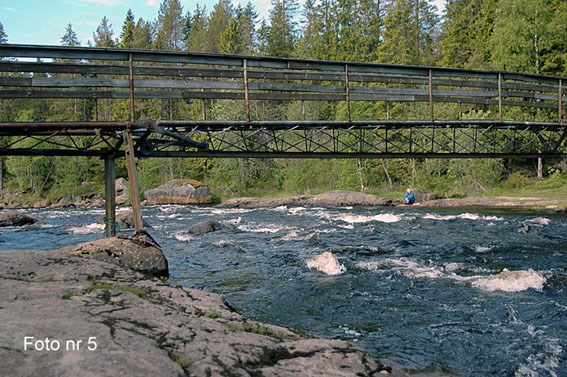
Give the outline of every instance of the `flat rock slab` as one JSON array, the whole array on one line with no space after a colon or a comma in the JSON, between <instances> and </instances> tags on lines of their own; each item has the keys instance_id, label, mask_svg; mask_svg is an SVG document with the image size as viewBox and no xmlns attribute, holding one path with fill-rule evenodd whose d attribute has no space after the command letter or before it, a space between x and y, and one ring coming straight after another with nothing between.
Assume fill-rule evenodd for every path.
<instances>
[{"instance_id":1,"label":"flat rock slab","mask_svg":"<svg viewBox=\"0 0 567 377\"><path fill-rule=\"evenodd\" d=\"M317 339L280 327L247 320L233 310L217 295L169 285L159 280L100 261L51 252L25 251L0 251L0 322L3 326L0 335L0 376L222 376L363 376L404 375L397 371L393 373L360 349L344 341Z\"/></svg>"}]
</instances>

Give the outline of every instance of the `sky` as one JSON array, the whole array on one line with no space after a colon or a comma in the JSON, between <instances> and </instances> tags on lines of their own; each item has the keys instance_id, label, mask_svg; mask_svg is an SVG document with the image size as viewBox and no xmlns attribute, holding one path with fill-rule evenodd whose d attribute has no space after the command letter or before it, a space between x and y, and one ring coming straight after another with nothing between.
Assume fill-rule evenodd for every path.
<instances>
[{"instance_id":1,"label":"sky","mask_svg":"<svg viewBox=\"0 0 567 377\"><path fill-rule=\"evenodd\" d=\"M157 18L161 0L0 0L0 20L8 37L8 44L61 45L61 38L65 33L66 27L70 22L82 46L86 46L93 38L93 33L100 24L104 15L108 18L113 29L115 37L119 37L128 9L132 9L136 20L142 18L147 21L153 21ZM184 13L194 10L197 3L201 6L206 6L209 14L218 0L181 0ZM271 7L271 0L251 0L260 18L267 18ZM443 9L444 0L435 0L434 2L439 9ZM248 0L232 0L234 5L245 4ZM301 5L305 0L299 0Z\"/></svg>"}]
</instances>

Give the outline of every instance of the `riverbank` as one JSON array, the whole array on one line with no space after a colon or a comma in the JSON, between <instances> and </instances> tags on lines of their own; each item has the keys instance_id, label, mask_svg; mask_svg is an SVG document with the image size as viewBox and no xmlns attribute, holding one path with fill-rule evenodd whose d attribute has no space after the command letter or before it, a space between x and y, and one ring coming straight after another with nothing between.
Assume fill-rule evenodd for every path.
<instances>
[{"instance_id":1,"label":"riverbank","mask_svg":"<svg viewBox=\"0 0 567 377\"><path fill-rule=\"evenodd\" d=\"M251 197L230 199L220 204L219 207L232 208L254 208L288 206L334 206L338 207L347 206L398 206L405 207L401 199L380 198L374 195L350 191L332 191L317 195L306 195L281 198L255 198ZM533 197L518 197L506 196L484 197L475 196L463 198L428 199L426 195L420 195L414 207L425 207L469 208L473 207L486 208L541 210L560 213L567 212L567 197L554 199Z\"/></svg>"}]
</instances>

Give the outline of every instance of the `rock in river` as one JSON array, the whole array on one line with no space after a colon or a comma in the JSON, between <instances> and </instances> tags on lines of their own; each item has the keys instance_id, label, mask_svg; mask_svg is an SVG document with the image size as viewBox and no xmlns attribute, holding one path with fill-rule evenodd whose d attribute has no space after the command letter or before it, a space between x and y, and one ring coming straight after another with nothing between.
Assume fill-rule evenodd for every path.
<instances>
[{"instance_id":1,"label":"rock in river","mask_svg":"<svg viewBox=\"0 0 567 377\"><path fill-rule=\"evenodd\" d=\"M27 215L17 211L11 211L7 212L3 212L0 216L0 227L17 226L21 226L34 224L37 220Z\"/></svg>"},{"instance_id":2,"label":"rock in river","mask_svg":"<svg viewBox=\"0 0 567 377\"><path fill-rule=\"evenodd\" d=\"M222 225L218 222L210 220L206 220L193 225L189 228L188 232L197 235L201 235L219 230L221 229Z\"/></svg>"},{"instance_id":3,"label":"rock in river","mask_svg":"<svg viewBox=\"0 0 567 377\"><path fill-rule=\"evenodd\" d=\"M178 179L169 182L157 188L143 192L147 204L150 205L175 204L194 204L211 203L212 197L209 187L198 181L186 179Z\"/></svg>"}]
</instances>

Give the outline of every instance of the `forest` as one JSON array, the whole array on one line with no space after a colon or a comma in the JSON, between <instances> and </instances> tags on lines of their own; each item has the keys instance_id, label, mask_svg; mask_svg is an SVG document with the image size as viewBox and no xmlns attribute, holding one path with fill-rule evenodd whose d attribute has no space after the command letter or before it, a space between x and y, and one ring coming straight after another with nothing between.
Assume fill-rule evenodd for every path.
<instances>
[{"instance_id":1,"label":"forest","mask_svg":"<svg viewBox=\"0 0 567 377\"><path fill-rule=\"evenodd\" d=\"M210 10L198 4L192 9L183 9L180 0L162 0L156 20L135 19L135 9L127 10L123 23L115 28L104 16L87 45L94 47L112 47L199 52L355 62L432 66L534 73L567 77L567 0L448 0L442 15L430 0L307 0L300 6L297 0L274 0L267 19L260 19L252 2L235 7L230 0L219 0ZM176 178L196 179L208 185L217 199L239 196L279 196L316 193L337 189L365 191L385 196L398 196L408 187L434 193L440 197L457 197L521 192L558 194L567 189L567 160L545 160L539 170L537 160L527 159L338 159L313 160L293 159L138 159L139 186L142 192ZM2 156L2 177L0 184L5 195L11 193L20 203L31 204L41 198L54 202L62 198L102 194L104 163L98 159L82 157ZM0 122L21 121L93 120L92 109L56 100L37 100L22 102L15 100L0 100ZM306 111L308 118L329 120L342 119L344 111L338 104L332 106L312 104L301 110L293 104L279 103L261 111L268 120L296 119L299 111ZM189 103L172 107L165 102L156 100L145 105L144 113L152 119L166 119L175 113L175 119L199 119L203 110L200 104ZM206 114L211 119L230 119L234 108L229 100L206 101ZM71 23L62 31L61 46L81 46ZM102 118L108 120L123 119L127 108L119 105L102 109ZM353 108L353 118L358 111L382 120L385 115L379 104ZM473 116L490 118L490 108L472 104L466 111ZM9 43L10 30L5 30L0 20L0 43ZM117 176L128 177L122 158L117 165Z\"/></svg>"}]
</instances>

